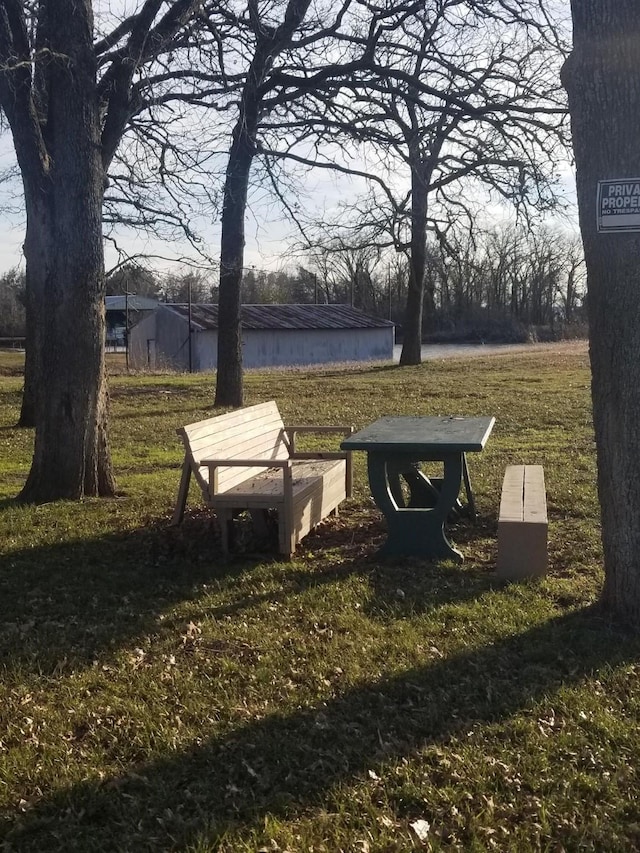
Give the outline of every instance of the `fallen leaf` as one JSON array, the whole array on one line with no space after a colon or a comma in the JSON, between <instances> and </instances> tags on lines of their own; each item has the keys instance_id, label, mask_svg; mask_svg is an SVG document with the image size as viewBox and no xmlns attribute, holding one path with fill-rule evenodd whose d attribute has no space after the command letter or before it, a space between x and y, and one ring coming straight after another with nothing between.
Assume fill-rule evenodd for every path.
<instances>
[{"instance_id":1,"label":"fallen leaf","mask_svg":"<svg viewBox=\"0 0 640 853\"><path fill-rule=\"evenodd\" d=\"M419 819L411 823L410 822L410 827L414 832L420 841L426 841L428 837L430 830L431 825L427 820Z\"/></svg>"}]
</instances>

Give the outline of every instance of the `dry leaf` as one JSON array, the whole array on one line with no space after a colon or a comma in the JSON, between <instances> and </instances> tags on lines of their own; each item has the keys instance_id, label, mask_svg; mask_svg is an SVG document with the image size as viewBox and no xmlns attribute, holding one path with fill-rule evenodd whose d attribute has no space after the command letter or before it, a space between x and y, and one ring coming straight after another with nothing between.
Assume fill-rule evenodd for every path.
<instances>
[{"instance_id":1,"label":"dry leaf","mask_svg":"<svg viewBox=\"0 0 640 853\"><path fill-rule=\"evenodd\" d=\"M428 837L430 830L430 824L427 820L419 819L409 824L412 829L420 841L426 841Z\"/></svg>"}]
</instances>

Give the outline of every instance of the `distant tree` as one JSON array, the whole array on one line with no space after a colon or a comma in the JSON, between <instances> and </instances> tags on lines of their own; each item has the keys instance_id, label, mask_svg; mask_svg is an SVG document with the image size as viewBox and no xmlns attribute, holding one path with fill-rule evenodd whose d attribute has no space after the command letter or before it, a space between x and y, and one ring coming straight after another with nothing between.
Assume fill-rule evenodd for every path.
<instances>
[{"instance_id":1,"label":"distant tree","mask_svg":"<svg viewBox=\"0 0 640 853\"><path fill-rule=\"evenodd\" d=\"M175 272L167 273L161 283L160 289L165 302L183 302L204 303L211 302L213 298L213 288L211 277L206 273L199 270L191 270L181 273Z\"/></svg>"},{"instance_id":2,"label":"distant tree","mask_svg":"<svg viewBox=\"0 0 640 853\"><path fill-rule=\"evenodd\" d=\"M15 268L0 276L0 337L23 337L25 333L25 280L24 273Z\"/></svg>"},{"instance_id":3,"label":"distant tree","mask_svg":"<svg viewBox=\"0 0 640 853\"><path fill-rule=\"evenodd\" d=\"M242 278L241 291L242 302L249 304L259 304L264 303L268 304L274 301L279 301L276 299L272 299L267 284L267 274L265 270L250 269L245 271Z\"/></svg>"},{"instance_id":4,"label":"distant tree","mask_svg":"<svg viewBox=\"0 0 640 853\"><path fill-rule=\"evenodd\" d=\"M161 294L161 285L156 275L151 271L137 264L128 263L123 265L108 275L106 279L105 290L106 295L121 295L127 292L140 296L159 299Z\"/></svg>"},{"instance_id":5,"label":"distant tree","mask_svg":"<svg viewBox=\"0 0 640 853\"><path fill-rule=\"evenodd\" d=\"M640 380L640 314L639 283L640 234L637 225L622 233L598 231L595 215L598 181L617 178L632 183L640 181L640 17L636 0L571 0L575 44L561 76L568 92L577 175L577 188L581 230L587 270L589 330L594 425L596 441L605 577L601 603L618 619L638 625L640 621Z\"/></svg>"},{"instance_id":6,"label":"distant tree","mask_svg":"<svg viewBox=\"0 0 640 853\"><path fill-rule=\"evenodd\" d=\"M449 234L445 245L431 245L428 277L433 278L437 316L441 325L449 324L462 330L478 323L490 326L491 333L506 338L523 334L527 327L546 326L553 330L557 322L563 326L576 320L583 296L582 269L582 253L573 240L561 232L552 231L541 223L518 227L505 225L493 228L485 233L477 232L473 238L464 228Z\"/></svg>"},{"instance_id":7,"label":"distant tree","mask_svg":"<svg viewBox=\"0 0 640 853\"><path fill-rule=\"evenodd\" d=\"M566 237L560 241L558 248L562 253L564 262L563 267L564 278L560 283L556 293L556 298L560 306L562 320L569 326L582 319L586 283L585 278L585 265L583 248L579 238L571 237Z\"/></svg>"},{"instance_id":8,"label":"distant tree","mask_svg":"<svg viewBox=\"0 0 640 853\"><path fill-rule=\"evenodd\" d=\"M325 242L318 242L310 256L320 271L320 277L324 284L322 289L318 284L319 293L324 288L329 302L345 303L371 313L377 314L381 297L375 273L380 263L382 255L380 250L375 246L351 244L339 234L332 235L330 231ZM319 273L312 273L314 286Z\"/></svg>"},{"instance_id":9,"label":"distant tree","mask_svg":"<svg viewBox=\"0 0 640 853\"><path fill-rule=\"evenodd\" d=\"M165 301L176 303L208 303L212 301L212 285L209 276L203 272L190 270L182 273L168 273L164 278L161 285L161 291Z\"/></svg>"},{"instance_id":10,"label":"distant tree","mask_svg":"<svg viewBox=\"0 0 640 853\"><path fill-rule=\"evenodd\" d=\"M303 265L298 265L294 273L287 276L287 286L284 294L286 303L297 304L313 304L316 299L316 288L317 276L313 271L306 269Z\"/></svg>"}]
</instances>

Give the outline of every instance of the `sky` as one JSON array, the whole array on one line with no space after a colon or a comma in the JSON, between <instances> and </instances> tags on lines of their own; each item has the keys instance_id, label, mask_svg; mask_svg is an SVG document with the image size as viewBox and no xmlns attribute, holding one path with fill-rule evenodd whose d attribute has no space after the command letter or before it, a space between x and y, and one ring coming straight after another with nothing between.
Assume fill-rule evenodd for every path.
<instances>
[{"instance_id":1,"label":"sky","mask_svg":"<svg viewBox=\"0 0 640 853\"><path fill-rule=\"evenodd\" d=\"M296 233L293 225L284 221L274 205L266 203L255 194L246 216L246 232L245 267L275 269L295 266L296 260L287 249ZM24 264L21 248L24 237L24 217L21 211L19 181L9 184L0 182L0 273L14 266ZM298 200L305 209L333 209L341 199L354 198L363 186L344 175L333 175L324 170L307 178L304 199ZM131 255L143 254L151 257L148 264L159 271L175 268L181 255L194 252L185 244L172 244L166 240L142 237L131 232L122 231L116 235L119 245ZM196 230L203 238L207 252L214 259L218 258L220 234L219 222L201 217L195 224ZM0 175L14 160L13 149L9 133L0 134ZM569 202L575 204L575 190L573 173L568 164L563 164L561 190ZM488 207L485 213L489 225L506 218L506 212L498 207ZM105 244L105 257L107 270L117 263L119 257L107 240ZM98 0L108 10L112 5L120 13L124 4L135 4L134 0ZM563 221L562 227L576 230L575 216L572 221Z\"/></svg>"},{"instance_id":2,"label":"sky","mask_svg":"<svg viewBox=\"0 0 640 853\"><path fill-rule=\"evenodd\" d=\"M290 251L291 244L300 235L294 225L283 218L273 201L265 202L263 192L257 191L251 196L245 222L246 235L245 266L249 268L276 270L294 267L297 261ZM20 180L0 184L0 273L24 262L21 248L24 238L25 221L22 209ZM161 272L180 267L180 257L187 255L196 258L194 251L186 242L176 243L144 236L129 230L121 229L115 233L118 245L130 255L142 254L149 257L149 266ZM333 174L325 170L319 170L305 181L305 197L299 201L308 208L317 206L318 211L332 207L345 197L352 196L364 189L364 182L348 176ZM199 217L194 220L196 229L202 238L205 250L214 261L219 256L220 224L214 219ZM0 135L0 174L16 161L9 134ZM108 239L105 243L105 263L107 271L118 263L118 255Z\"/></svg>"},{"instance_id":3,"label":"sky","mask_svg":"<svg viewBox=\"0 0 640 853\"><path fill-rule=\"evenodd\" d=\"M272 204L268 207L256 203L249 211L246 218L245 268L276 270L296 267L296 258L287 250L297 235L293 225L276 216ZM8 188L0 186L0 274L15 266L24 264L21 247L24 237L24 217L14 210L17 205L15 191L9 192ZM132 255L141 254L152 256L148 264L161 273L180 267L179 256L193 250L185 244L171 244L163 240L146 238L130 233L122 232L117 235L119 245ZM310 193L306 203L316 203L319 210L324 206L332 206L342 196L354 191L345 175L338 179L323 174ZM201 219L198 223L199 230L207 244L207 250L212 258L218 258L220 233L218 222ZM573 171L567 163L562 170L561 191L571 207L575 204L575 181ZM577 231L577 216L571 212L568 217L549 219L549 225L561 230ZM105 260L107 271L118 263L118 255L107 241L105 248ZM505 217L505 211L496 207L488 209L489 217L496 223ZM12 158L0 147L0 172Z\"/></svg>"},{"instance_id":4,"label":"sky","mask_svg":"<svg viewBox=\"0 0 640 853\"><path fill-rule=\"evenodd\" d=\"M262 194L254 193L246 218L246 236L245 267L277 269L295 266L295 261L288 252L288 247L296 235L295 226L284 220L274 204L262 201ZM0 274L12 267L23 264L22 248L25 224L22 208L20 180L0 184ZM175 268L181 255L195 254L186 242L176 243L147 237L122 229L116 232L118 245L131 255L140 254L151 256L150 265L160 271ZM334 205L346 195L355 194L354 180L344 175L337 176L321 169L316 176L306 182L304 205L317 205L318 209ZM216 260L219 255L220 228L217 220L201 217L195 220L196 229L201 236L208 254ZM0 173L16 162L9 133L0 135ZM107 271L118 262L118 255L107 239L105 243L105 262Z\"/></svg>"}]
</instances>

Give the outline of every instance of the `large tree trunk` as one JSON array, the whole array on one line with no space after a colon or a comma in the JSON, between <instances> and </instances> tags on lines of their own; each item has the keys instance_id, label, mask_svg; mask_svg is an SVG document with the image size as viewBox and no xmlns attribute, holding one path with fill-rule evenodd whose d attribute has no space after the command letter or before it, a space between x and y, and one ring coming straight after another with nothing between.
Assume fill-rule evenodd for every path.
<instances>
[{"instance_id":1,"label":"large tree trunk","mask_svg":"<svg viewBox=\"0 0 640 853\"><path fill-rule=\"evenodd\" d=\"M638 622L640 615L640 314L640 233L598 233L596 225L596 197L598 180L640 178L640 18L637 0L573 0L574 49L563 70L563 81L568 92L576 163L580 223L587 265L590 353L592 373L592 391L605 569L602 603L624 621Z\"/></svg>"},{"instance_id":2,"label":"large tree trunk","mask_svg":"<svg viewBox=\"0 0 640 853\"><path fill-rule=\"evenodd\" d=\"M421 363L423 303L424 295L424 281L426 261L426 235L428 200L428 181L423 168L413 167L411 174L411 230L408 290L403 327L403 343L400 360L400 365L417 365Z\"/></svg>"},{"instance_id":3,"label":"large tree trunk","mask_svg":"<svg viewBox=\"0 0 640 853\"><path fill-rule=\"evenodd\" d=\"M48 138L51 165L44 198L34 195L43 188L24 182L28 215L40 225L39 233L26 246L28 263L45 264L33 279L42 275L44 292L40 296L38 321L42 331L37 350L40 387L37 403L35 448L31 471L21 497L26 500L45 501L60 498L78 499L86 495L110 495L115 489L106 434L107 399L104 364L104 265L101 215L104 179L101 157L99 112L95 86L96 69L92 46L92 24L90 0L83 3L61 0L51 8L49 25L52 51Z\"/></svg>"},{"instance_id":4,"label":"large tree trunk","mask_svg":"<svg viewBox=\"0 0 640 853\"><path fill-rule=\"evenodd\" d=\"M39 332L39 325L37 321L37 305L36 286L33 280L34 270L27 262L25 291L26 299L26 330L25 353L24 380L21 408L18 426L26 428L35 427L36 423L38 384L38 349L37 336ZM25 245L25 255L29 254Z\"/></svg>"},{"instance_id":5,"label":"large tree trunk","mask_svg":"<svg viewBox=\"0 0 640 853\"><path fill-rule=\"evenodd\" d=\"M50 187L49 183L26 179L24 183L24 194L26 203L27 221L26 235L23 249L26 261L26 346L23 396L19 423L19 427L35 427L37 422L38 402L42 389L43 336L47 326L46 315L43 310L46 288L48 242L47 237L49 229L48 198Z\"/></svg>"}]
</instances>

